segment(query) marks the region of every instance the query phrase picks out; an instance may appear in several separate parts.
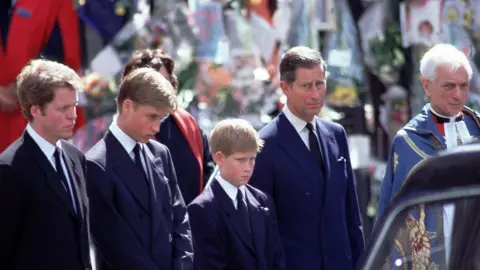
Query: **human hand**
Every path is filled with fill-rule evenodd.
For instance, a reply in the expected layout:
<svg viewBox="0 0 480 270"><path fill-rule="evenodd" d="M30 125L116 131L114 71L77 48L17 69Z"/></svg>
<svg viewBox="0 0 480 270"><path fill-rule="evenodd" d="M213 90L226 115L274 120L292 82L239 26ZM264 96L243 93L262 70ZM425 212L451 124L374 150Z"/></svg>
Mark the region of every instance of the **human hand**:
<svg viewBox="0 0 480 270"><path fill-rule="evenodd" d="M8 86L1 86L0 84L0 111L9 112L11 112L18 108L19 105L18 100L16 93L14 84L12 84Z"/></svg>

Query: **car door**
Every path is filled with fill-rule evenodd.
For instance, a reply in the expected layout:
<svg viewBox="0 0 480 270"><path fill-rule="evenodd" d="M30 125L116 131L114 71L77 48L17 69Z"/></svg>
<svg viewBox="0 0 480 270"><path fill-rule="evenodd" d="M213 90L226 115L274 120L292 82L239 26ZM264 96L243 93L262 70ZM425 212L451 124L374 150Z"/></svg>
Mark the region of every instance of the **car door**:
<svg viewBox="0 0 480 270"><path fill-rule="evenodd" d="M480 214L480 167L477 163L480 159L480 145L469 145L453 151L441 153L436 157L430 159L416 169L405 182L402 188L391 203L386 215L379 219L358 268L363 269L410 269L417 270L445 269L480 269Z"/></svg>

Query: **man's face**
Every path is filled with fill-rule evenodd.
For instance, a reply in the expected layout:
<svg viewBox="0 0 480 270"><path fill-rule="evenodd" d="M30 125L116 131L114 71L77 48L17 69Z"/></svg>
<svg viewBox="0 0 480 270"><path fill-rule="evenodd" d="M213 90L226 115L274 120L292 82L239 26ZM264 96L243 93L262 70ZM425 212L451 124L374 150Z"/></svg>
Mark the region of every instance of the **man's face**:
<svg viewBox="0 0 480 270"><path fill-rule="evenodd" d="M253 150L252 151L242 152L236 152L226 157L222 152L216 152L214 155L215 162L219 165L221 175L232 184L237 187L243 185L248 184L254 168L257 151Z"/></svg>
<svg viewBox="0 0 480 270"><path fill-rule="evenodd" d="M465 69L461 67L454 71L449 67L444 65L439 65L436 70L436 80L432 82L425 78L422 78L422 84L428 97L429 97L431 105L436 112L445 116L452 117L460 113L468 98L469 86L468 74Z"/></svg>
<svg viewBox="0 0 480 270"><path fill-rule="evenodd" d="M160 128L160 124L162 119L168 116L169 112L164 109L156 108L150 105L144 105L136 104L132 101L128 99L124 101L121 116L119 116L123 118L125 125L126 130L124 131L135 140L142 143L146 143L150 139L155 139L155 134L159 132Z"/></svg>
<svg viewBox="0 0 480 270"><path fill-rule="evenodd" d="M285 82L281 81L281 87L287 98L287 104L289 109L298 117L307 122L311 121L315 115L319 113L323 105L326 91L326 84L325 71L322 65L319 65L312 68L298 68L296 71L296 79L291 85Z"/></svg>
<svg viewBox="0 0 480 270"><path fill-rule="evenodd" d="M53 100L42 108L34 104L30 109L30 112L33 117L33 124L41 135L48 141L54 144L60 139L69 140L73 135L73 131L77 117L76 108L78 99L77 98L77 92L70 88L61 87L54 90L54 96Z"/></svg>

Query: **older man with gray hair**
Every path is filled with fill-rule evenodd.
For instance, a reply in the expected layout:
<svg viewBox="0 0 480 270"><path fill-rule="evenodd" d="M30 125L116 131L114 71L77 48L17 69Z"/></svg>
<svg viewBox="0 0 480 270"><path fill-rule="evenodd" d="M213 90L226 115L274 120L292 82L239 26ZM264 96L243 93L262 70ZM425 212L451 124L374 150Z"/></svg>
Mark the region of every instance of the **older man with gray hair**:
<svg viewBox="0 0 480 270"><path fill-rule="evenodd" d="M468 96L470 83L472 76L472 68L465 54L449 44L437 44L424 54L420 64L421 81L426 94L430 101L414 118L397 133L393 140L390 151L387 169L383 180L379 204L378 217L382 217L386 208L393 197L398 193L408 176L417 166L440 150L450 149L459 145L469 143L472 139L480 136L480 119L477 113L465 106ZM406 235L411 235L408 241L396 240L400 257L410 257L417 269L432 269L432 265L438 267L434 269L446 269L441 266L448 263L449 248L454 209L454 205L447 205L441 209L419 208L412 212L410 217ZM419 244L414 252L410 251L412 241ZM435 222L435 220L443 220L443 222Z"/></svg>

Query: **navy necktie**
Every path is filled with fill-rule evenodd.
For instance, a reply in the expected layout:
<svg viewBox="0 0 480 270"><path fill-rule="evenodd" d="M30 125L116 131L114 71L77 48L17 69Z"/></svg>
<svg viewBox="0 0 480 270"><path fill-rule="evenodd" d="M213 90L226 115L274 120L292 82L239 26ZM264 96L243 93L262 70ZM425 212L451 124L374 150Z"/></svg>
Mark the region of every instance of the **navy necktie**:
<svg viewBox="0 0 480 270"><path fill-rule="evenodd" d="M76 213L76 203L75 188L72 182L71 186L71 190L70 190L68 181L63 169L61 162L61 157L62 155L61 150L57 145L54 153L55 165L57 173L61 180L64 186L72 201L73 207Z"/></svg>
<svg viewBox="0 0 480 270"><path fill-rule="evenodd" d="M241 218L246 228L248 233L251 234L250 223L250 221L247 206L243 198L243 196L242 192L238 188L236 197L237 201L237 211Z"/></svg>
<svg viewBox="0 0 480 270"><path fill-rule="evenodd" d="M323 169L324 166L322 156L320 150L320 148L317 137L316 137L314 129L313 131L313 126L311 123L307 123L306 126L309 132L309 148L311 153L313 154L318 165Z"/></svg>
<svg viewBox="0 0 480 270"><path fill-rule="evenodd" d="M135 164L137 167L142 173L147 180L147 175L145 171L144 167L141 160L141 157L143 150L140 145L140 144L137 143L134 148L133 150L134 154L134 160Z"/></svg>
<svg viewBox="0 0 480 270"><path fill-rule="evenodd" d="M148 189L150 189L150 185L149 180L150 180L147 173L146 172L141 160L141 156L143 155L146 163L147 161L144 154L143 153L144 150L141 147L139 143L137 143L134 148L134 152L135 158L134 156L136 166L140 171L144 177L144 179Z"/></svg>

